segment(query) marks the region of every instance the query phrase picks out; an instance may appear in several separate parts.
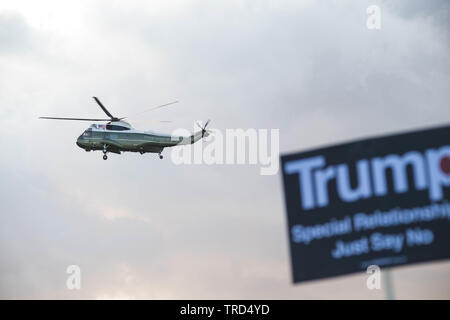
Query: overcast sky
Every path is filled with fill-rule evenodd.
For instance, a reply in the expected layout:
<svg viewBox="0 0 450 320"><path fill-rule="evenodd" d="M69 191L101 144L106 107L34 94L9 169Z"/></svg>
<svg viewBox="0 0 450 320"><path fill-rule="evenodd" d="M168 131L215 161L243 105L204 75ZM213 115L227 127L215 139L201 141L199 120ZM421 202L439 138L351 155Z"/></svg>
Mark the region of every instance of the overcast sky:
<svg viewBox="0 0 450 320"><path fill-rule="evenodd" d="M36 120L38 116L104 117L91 97L96 94L116 117L131 115L149 107L178 99L181 103L129 121L138 128L169 132L180 126L193 131L193 121L212 119L212 128L280 128L280 152L285 153L382 134L450 123L450 50L449 1L299 1L229 1L40 1L0 0L0 275L0 298L148 298L152 299L219 298L245 299L384 298L383 291L367 291L364 273L292 286L280 175L260 176L258 166L173 165L167 150L162 161L155 155L124 154L102 161L100 152L86 153L75 145L76 138L90 123ZM397 298L450 298L450 262L440 262L395 268L392 274ZM66 267L73 264L81 266L82 290L66 289ZM374 3L381 7L381 30L366 29L366 8ZM172 124L159 124L153 120L175 120Z"/></svg>

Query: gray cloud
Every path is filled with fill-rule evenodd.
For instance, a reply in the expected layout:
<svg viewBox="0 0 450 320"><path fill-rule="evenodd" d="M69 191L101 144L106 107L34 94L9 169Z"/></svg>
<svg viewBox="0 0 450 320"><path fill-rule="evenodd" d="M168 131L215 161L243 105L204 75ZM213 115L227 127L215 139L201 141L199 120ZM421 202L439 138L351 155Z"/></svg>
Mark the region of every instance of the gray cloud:
<svg viewBox="0 0 450 320"><path fill-rule="evenodd" d="M0 50L3 54L8 53L16 53L25 51L30 50L32 46L31 41L32 37L30 34L30 30L23 19L19 14L11 13L0 13Z"/></svg>

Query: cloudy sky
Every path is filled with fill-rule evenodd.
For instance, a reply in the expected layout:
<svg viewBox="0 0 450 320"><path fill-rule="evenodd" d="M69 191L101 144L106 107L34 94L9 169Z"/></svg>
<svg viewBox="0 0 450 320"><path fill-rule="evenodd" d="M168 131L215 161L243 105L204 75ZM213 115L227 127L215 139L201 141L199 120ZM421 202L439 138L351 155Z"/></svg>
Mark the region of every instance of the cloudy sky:
<svg viewBox="0 0 450 320"><path fill-rule="evenodd" d="M167 152L164 161L151 154L113 154L104 162L99 152L86 153L75 145L75 139L89 123L36 120L40 116L104 117L91 98L98 95L115 116L126 116L175 99L182 103L130 120L135 127L169 132L180 126L193 131L193 120L212 119L212 128L280 128L280 152L285 153L382 134L449 123L450 79L450 4L446 1L319 1L315 0L133 1L43 1L0 0L0 281L0 298L26 298L97 299L108 298L193 299L236 298L247 299L384 298L384 291L367 291L365 273L292 286L280 175L260 176L258 166L173 165ZM450 298L450 262L437 262L397 268L392 273L397 298ZM82 274L82 290L66 289L66 267L79 264ZM373 3L381 7L381 30L368 30L366 8ZM154 120L174 120L173 124L159 124Z"/></svg>

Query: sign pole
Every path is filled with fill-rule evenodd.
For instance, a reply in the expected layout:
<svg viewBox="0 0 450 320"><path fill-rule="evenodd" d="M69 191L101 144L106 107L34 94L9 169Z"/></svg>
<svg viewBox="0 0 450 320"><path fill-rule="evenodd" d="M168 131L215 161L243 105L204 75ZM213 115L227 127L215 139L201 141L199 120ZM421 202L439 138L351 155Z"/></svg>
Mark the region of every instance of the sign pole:
<svg viewBox="0 0 450 320"><path fill-rule="evenodd" d="M392 282L392 277L391 272L392 272L390 268L386 268L384 271L384 277L383 275L384 280L385 294L387 300L395 300L394 294L394 290Z"/></svg>

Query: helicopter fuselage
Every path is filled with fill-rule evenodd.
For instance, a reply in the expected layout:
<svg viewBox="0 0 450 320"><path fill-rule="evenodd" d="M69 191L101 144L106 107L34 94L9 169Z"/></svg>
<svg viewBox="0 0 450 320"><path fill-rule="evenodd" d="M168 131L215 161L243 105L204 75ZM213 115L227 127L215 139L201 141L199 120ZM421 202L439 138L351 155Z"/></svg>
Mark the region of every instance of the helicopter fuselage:
<svg viewBox="0 0 450 320"><path fill-rule="evenodd" d="M119 154L123 152L156 153L161 154L164 148L179 145L194 143L202 138L202 132L198 132L188 137L179 136L175 136L147 131L142 131L134 129L126 122L121 121L119 122L112 122L106 125L93 124L78 137L76 144L81 148L87 151L101 150L105 153L110 152ZM205 132L203 136L208 135Z"/></svg>

